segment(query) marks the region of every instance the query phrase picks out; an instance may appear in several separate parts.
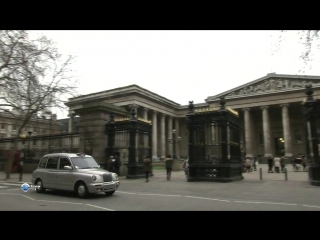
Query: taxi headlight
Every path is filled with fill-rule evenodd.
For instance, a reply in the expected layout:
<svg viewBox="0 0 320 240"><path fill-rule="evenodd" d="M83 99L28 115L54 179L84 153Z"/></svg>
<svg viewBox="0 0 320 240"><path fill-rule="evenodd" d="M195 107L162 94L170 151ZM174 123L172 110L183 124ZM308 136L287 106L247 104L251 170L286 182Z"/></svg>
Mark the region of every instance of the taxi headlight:
<svg viewBox="0 0 320 240"><path fill-rule="evenodd" d="M94 175L92 175L92 180L95 182L97 179L98 178Z"/></svg>
<svg viewBox="0 0 320 240"><path fill-rule="evenodd" d="M114 173L113 175L112 173L112 180L114 181L118 181L118 175Z"/></svg>

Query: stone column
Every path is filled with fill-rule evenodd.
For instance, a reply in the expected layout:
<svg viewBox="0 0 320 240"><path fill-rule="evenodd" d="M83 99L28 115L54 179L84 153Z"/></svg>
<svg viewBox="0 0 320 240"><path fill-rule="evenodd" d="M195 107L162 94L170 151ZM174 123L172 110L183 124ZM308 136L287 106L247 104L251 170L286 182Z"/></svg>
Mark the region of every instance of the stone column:
<svg viewBox="0 0 320 240"><path fill-rule="evenodd" d="M143 119L148 120L148 113L149 109L145 108L144 109ZM149 142L148 144L148 138L145 134L144 139L144 147L148 147Z"/></svg>
<svg viewBox="0 0 320 240"><path fill-rule="evenodd" d="M157 112L155 111L153 111L152 129L152 159L153 161L157 161L159 160L157 154Z"/></svg>
<svg viewBox="0 0 320 240"><path fill-rule="evenodd" d="M264 150L264 156L267 157L272 156L271 143L270 138L271 140L270 131L270 122L268 110L269 107L267 106L263 106L261 107L262 111L263 127L263 132Z"/></svg>
<svg viewBox="0 0 320 240"><path fill-rule="evenodd" d="M149 109L148 108L144 108L144 113L143 118L146 120L148 120L148 113Z"/></svg>
<svg viewBox="0 0 320 240"><path fill-rule="evenodd" d="M172 133L172 121L173 121L171 116L168 116L168 138L172 138L171 139L173 138ZM173 143L171 144L172 143L168 143L168 154L172 156L170 157L173 157Z"/></svg>
<svg viewBox="0 0 320 240"><path fill-rule="evenodd" d="M290 157L293 155L292 152L292 142L290 130L289 114L288 109L289 104L281 104L280 107L282 107L282 120L283 126L284 140L285 152L285 156Z"/></svg>
<svg viewBox="0 0 320 240"><path fill-rule="evenodd" d="M161 129L160 137L161 141L161 146L160 146L161 148L160 153L161 157L159 158L164 159L165 159L166 155L165 148L166 143L165 132L165 114L161 114L161 121L160 125Z"/></svg>
<svg viewBox="0 0 320 240"><path fill-rule="evenodd" d="M243 109L244 113L244 119L245 135L245 139L246 153L246 157L253 157L252 148L251 130L250 125L250 108L245 108Z"/></svg>
<svg viewBox="0 0 320 240"><path fill-rule="evenodd" d="M216 142L216 137L215 134L216 136L215 126L213 123L211 126L211 144L215 144Z"/></svg>
<svg viewBox="0 0 320 240"><path fill-rule="evenodd" d="M180 136L180 133L179 120L177 117L175 120L176 139ZM180 159L180 144L182 143L173 143L175 144L174 148L175 146L175 153L177 158Z"/></svg>
<svg viewBox="0 0 320 240"><path fill-rule="evenodd" d="M68 117L69 115L69 123L68 130L69 134L71 132L73 132L73 122L74 112L73 111L69 111Z"/></svg>

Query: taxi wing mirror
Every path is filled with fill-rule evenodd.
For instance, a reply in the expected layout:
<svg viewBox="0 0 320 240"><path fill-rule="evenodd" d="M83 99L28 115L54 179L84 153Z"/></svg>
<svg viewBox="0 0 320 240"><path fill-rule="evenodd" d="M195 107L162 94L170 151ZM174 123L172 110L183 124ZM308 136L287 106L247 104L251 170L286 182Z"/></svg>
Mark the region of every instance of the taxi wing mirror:
<svg viewBox="0 0 320 240"><path fill-rule="evenodd" d="M72 167L70 166L64 166L64 169L67 170L72 170Z"/></svg>

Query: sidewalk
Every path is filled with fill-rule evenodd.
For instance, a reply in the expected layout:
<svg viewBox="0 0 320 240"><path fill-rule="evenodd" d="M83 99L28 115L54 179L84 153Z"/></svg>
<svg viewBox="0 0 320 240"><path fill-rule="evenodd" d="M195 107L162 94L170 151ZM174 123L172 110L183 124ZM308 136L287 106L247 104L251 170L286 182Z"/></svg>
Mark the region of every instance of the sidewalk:
<svg viewBox="0 0 320 240"><path fill-rule="evenodd" d="M19 177L20 177L19 173L14 173L10 174L10 179L5 180L6 176L5 172L0 172L0 184L3 183L31 183L32 174L30 173L26 173L22 175L22 181L19 181Z"/></svg>
<svg viewBox="0 0 320 240"><path fill-rule="evenodd" d="M0 172L0 184L3 183L31 183L32 173L24 173L22 176L22 181L19 181L19 173L14 173L10 174L10 179L5 180L6 175L5 172ZM126 179L126 176L119 176L119 179L122 180Z"/></svg>
<svg viewBox="0 0 320 240"><path fill-rule="evenodd" d="M268 164L259 164L256 171L248 173L243 173L244 181L260 181L260 167L262 171L262 181L285 181L285 173L268 173ZM19 181L19 173L12 173L9 180L5 180L5 173L0 171L0 183L21 183L19 182L31 183L32 173L24 173L22 177L22 181ZM308 182L308 172L294 172L291 165L287 165L287 181L304 182ZM154 176L150 178L161 178L166 179L166 174L165 170L159 170L153 169ZM186 181L186 177L183 170L173 172L175 179L179 179L185 181ZM134 181L134 179L126 179L126 176L119 176L121 181L127 180Z"/></svg>

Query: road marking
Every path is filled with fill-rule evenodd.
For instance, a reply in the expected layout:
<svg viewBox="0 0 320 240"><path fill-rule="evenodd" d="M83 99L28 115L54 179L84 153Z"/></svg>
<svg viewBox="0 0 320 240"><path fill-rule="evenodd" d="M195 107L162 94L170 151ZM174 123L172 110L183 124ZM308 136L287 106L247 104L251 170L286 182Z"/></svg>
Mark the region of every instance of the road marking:
<svg viewBox="0 0 320 240"><path fill-rule="evenodd" d="M82 203L67 202L57 201L42 200L36 200L39 201L47 202L58 203L69 204L73 204L82 205Z"/></svg>
<svg viewBox="0 0 320 240"><path fill-rule="evenodd" d="M119 191L115 191L118 193L131 194L137 194L135 193L127 192Z"/></svg>
<svg viewBox="0 0 320 240"><path fill-rule="evenodd" d="M301 206L307 207L320 208L320 206L315 206L307 205L303 205Z"/></svg>
<svg viewBox="0 0 320 240"><path fill-rule="evenodd" d="M207 200L218 201L227 202L231 202L228 200L215 199L209 198L198 197L192 196L186 196L184 197L191 198L200 199Z"/></svg>
<svg viewBox="0 0 320 240"><path fill-rule="evenodd" d="M28 196L24 195L22 195L22 196L27 198L31 200L36 200Z"/></svg>
<svg viewBox="0 0 320 240"><path fill-rule="evenodd" d="M262 204L266 204L281 205L295 206L298 204L283 203L279 203L265 202L261 202L247 201L235 201L233 202L244 203L249 203Z"/></svg>
<svg viewBox="0 0 320 240"><path fill-rule="evenodd" d="M110 211L116 211L111 209L100 207L101 206L90 205L92 204L87 204L85 205L89 206L102 209Z"/></svg>
<svg viewBox="0 0 320 240"><path fill-rule="evenodd" d="M151 194L145 193L147 194L141 193L137 194L140 195L147 195L160 196L168 196L181 197L181 195L172 195L158 194Z"/></svg>
<svg viewBox="0 0 320 240"><path fill-rule="evenodd" d="M9 195L20 195L22 194L18 194L8 193L0 193L0 194Z"/></svg>
<svg viewBox="0 0 320 240"><path fill-rule="evenodd" d="M16 191L20 190L21 192L21 189L10 189L6 191Z"/></svg>
<svg viewBox="0 0 320 240"><path fill-rule="evenodd" d="M11 186L20 186L23 184L11 183L1 183L0 185Z"/></svg>
<svg viewBox="0 0 320 240"><path fill-rule="evenodd" d="M8 188L8 186L0 186L0 190L2 188Z"/></svg>

